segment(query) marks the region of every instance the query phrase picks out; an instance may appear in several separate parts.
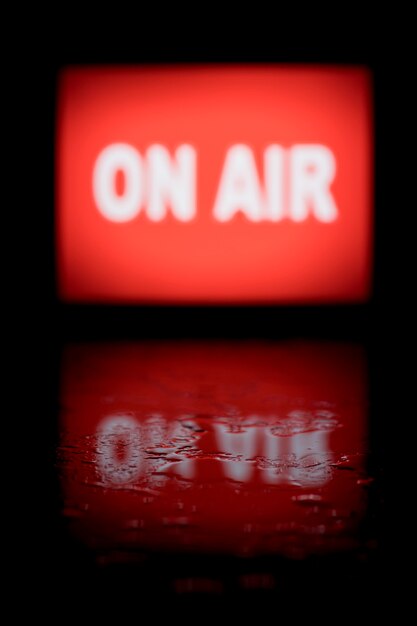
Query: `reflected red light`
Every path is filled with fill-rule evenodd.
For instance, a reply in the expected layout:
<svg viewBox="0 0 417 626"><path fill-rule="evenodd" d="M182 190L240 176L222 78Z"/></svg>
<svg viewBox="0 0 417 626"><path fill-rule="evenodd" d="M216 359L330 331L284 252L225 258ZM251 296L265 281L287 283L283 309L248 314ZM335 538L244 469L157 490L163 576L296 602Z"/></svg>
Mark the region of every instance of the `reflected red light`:
<svg viewBox="0 0 417 626"><path fill-rule="evenodd" d="M366 506L364 455L366 430L366 377L364 355L359 347L324 344L151 344L73 345L66 350L63 361L60 463L64 505L74 535L104 558L116 550L131 556L134 551L214 552L247 555L278 553L291 557L353 548L357 543L356 533Z"/></svg>
<svg viewBox="0 0 417 626"><path fill-rule="evenodd" d="M62 73L58 97L57 153L57 248L60 296L64 301L138 303L293 303L362 302L369 296L371 268L372 158L372 121L370 76L364 68L267 66L175 67L69 68Z"/></svg>

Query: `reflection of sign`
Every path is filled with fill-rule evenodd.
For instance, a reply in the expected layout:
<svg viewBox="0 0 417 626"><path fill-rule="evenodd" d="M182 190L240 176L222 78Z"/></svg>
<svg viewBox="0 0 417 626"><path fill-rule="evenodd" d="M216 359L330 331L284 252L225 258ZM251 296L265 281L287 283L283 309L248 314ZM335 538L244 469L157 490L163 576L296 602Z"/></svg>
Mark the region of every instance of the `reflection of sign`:
<svg viewBox="0 0 417 626"><path fill-rule="evenodd" d="M71 345L64 354L60 403L62 436L60 452L63 497L75 534L96 549L180 550L235 552L310 552L347 547L365 508L365 492L360 483L365 476L364 445L366 426L366 373L363 353L358 346L325 344L171 343Z"/></svg>
<svg viewBox="0 0 417 626"><path fill-rule="evenodd" d="M370 274L371 190L371 120L369 75L362 68L233 66L229 67L66 69L61 78L58 107L57 158L57 237L60 294L65 300L108 302L333 302L362 301L368 297Z"/></svg>
<svg viewBox="0 0 417 626"><path fill-rule="evenodd" d="M195 478L199 467L198 459L204 457L220 464L224 477L239 482L247 482L253 479L256 471L261 482L268 484L292 484L300 487L321 486L331 478L330 463L332 459L328 439L335 420L330 421L326 428L282 436L273 433L274 426L266 427L262 416L251 416L249 421L263 426L242 426L237 430L226 425L214 422L212 427L217 453L204 450L204 436L200 433L197 437L199 448L189 451L189 446L184 446L183 442L189 428L201 431L195 422L188 419L184 427L181 418L168 423L163 417L139 422L130 416L122 415L113 415L106 418L99 424L97 432L97 464L101 481L110 486L124 485L137 481L142 476L147 476L147 484L152 488L154 481L159 487L167 481L165 473L168 469L175 475L188 479ZM280 422L278 416L269 416L267 421L274 425ZM166 441L181 442L167 447Z"/></svg>

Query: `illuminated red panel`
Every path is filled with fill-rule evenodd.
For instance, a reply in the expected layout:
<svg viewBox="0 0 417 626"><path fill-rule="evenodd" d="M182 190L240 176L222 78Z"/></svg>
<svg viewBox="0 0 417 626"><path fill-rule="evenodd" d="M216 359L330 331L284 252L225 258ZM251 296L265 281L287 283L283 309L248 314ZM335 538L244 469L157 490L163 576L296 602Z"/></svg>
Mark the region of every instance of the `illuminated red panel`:
<svg viewBox="0 0 417 626"><path fill-rule="evenodd" d="M60 297L65 301L123 303L293 303L358 302L366 300L370 293L372 209L372 111L370 75L366 69L319 66L174 66L170 67L145 67L69 68L61 74L58 96L57 153L57 249Z"/></svg>
<svg viewBox="0 0 417 626"><path fill-rule="evenodd" d="M366 509L368 480L365 470L367 403L366 363L360 346L300 343L277 345L257 343L172 343L72 345L66 350L63 362L61 397L61 443L59 454L65 516L71 523L71 532L104 559L111 559L114 551L128 559L138 552L171 551L244 555L277 553L292 557L357 548L357 532Z"/></svg>

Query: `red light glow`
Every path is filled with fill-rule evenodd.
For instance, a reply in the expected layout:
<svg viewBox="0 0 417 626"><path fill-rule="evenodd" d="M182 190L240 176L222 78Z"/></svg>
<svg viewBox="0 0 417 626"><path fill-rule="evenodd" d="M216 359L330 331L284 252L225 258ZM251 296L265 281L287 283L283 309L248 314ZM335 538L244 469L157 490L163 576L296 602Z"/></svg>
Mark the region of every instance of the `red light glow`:
<svg viewBox="0 0 417 626"><path fill-rule="evenodd" d="M69 302L190 304L332 303L365 301L370 294L372 210L372 121L370 75L364 68L273 66L177 66L169 67L137 67L69 68L62 73L58 96L57 154L57 250L60 298Z"/></svg>

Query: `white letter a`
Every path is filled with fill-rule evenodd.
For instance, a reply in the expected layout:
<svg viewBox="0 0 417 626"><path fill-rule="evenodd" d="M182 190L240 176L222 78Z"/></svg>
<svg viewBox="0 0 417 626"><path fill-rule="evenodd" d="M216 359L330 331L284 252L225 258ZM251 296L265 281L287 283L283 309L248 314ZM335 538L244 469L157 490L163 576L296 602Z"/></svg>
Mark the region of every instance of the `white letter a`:
<svg viewBox="0 0 417 626"><path fill-rule="evenodd" d="M232 146L227 153L213 212L214 216L218 221L223 222L230 220L240 209L250 221L259 221L263 218L262 194L255 162L251 149L245 145L241 144Z"/></svg>

